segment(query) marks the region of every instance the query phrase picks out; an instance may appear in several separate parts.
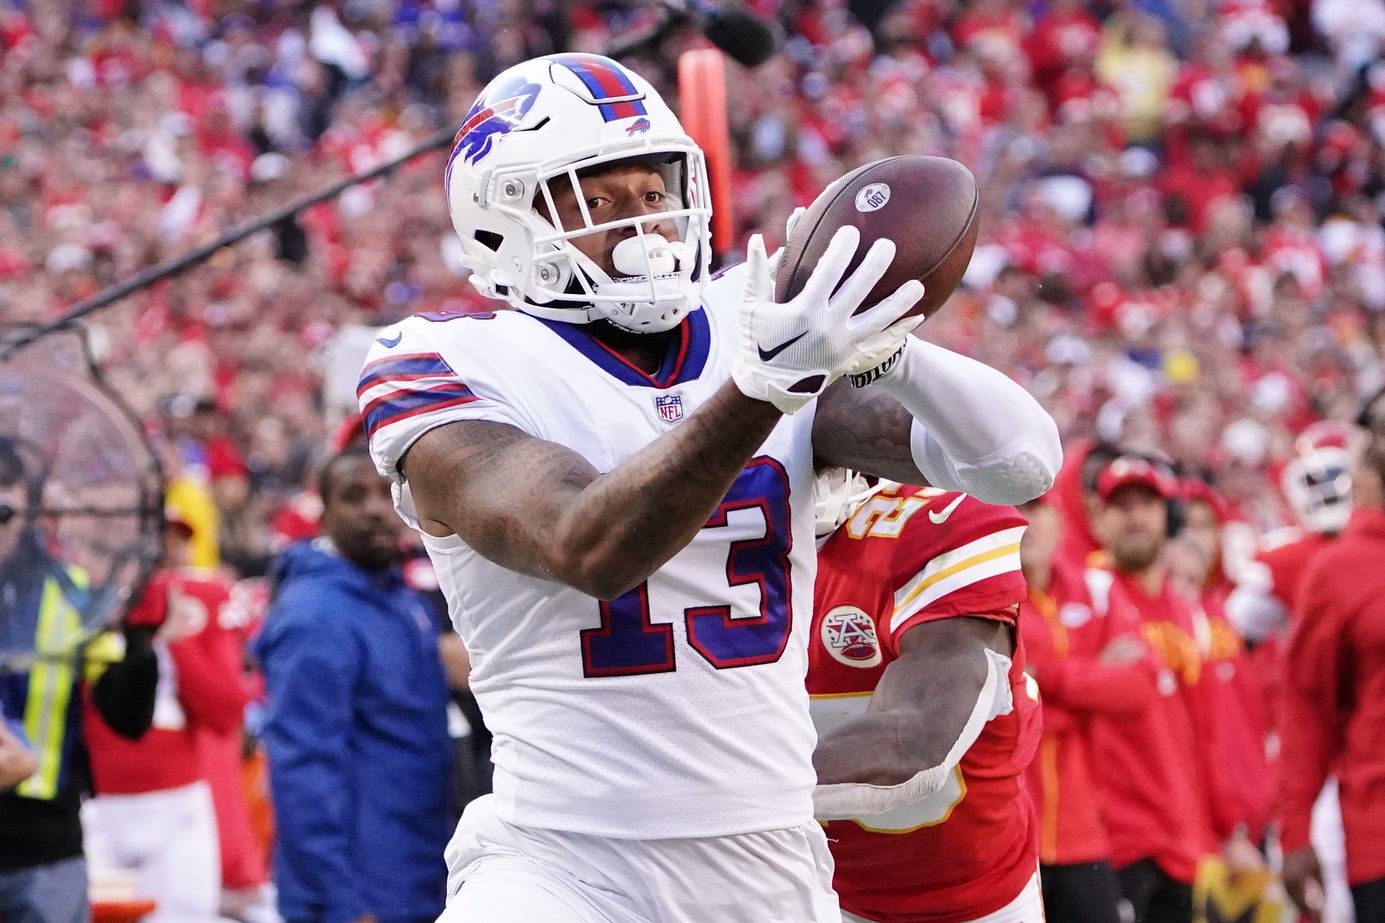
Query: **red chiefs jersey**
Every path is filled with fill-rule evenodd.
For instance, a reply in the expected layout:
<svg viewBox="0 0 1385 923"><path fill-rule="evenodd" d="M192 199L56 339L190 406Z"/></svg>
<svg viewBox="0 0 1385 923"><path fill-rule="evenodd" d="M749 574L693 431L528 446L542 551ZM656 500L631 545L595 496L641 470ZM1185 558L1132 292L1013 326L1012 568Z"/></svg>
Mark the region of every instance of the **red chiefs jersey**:
<svg viewBox="0 0 1385 923"><path fill-rule="evenodd" d="M204 778L194 734L199 727L228 733L238 728L248 696L241 679L242 644L224 618L234 610L230 584L214 572L191 569L158 571L128 618L131 623L162 626L154 644L160 667L152 727L139 740L131 741L114 733L93 707L86 710L84 727L97 794L135 794L184 786Z"/></svg>
<svg viewBox="0 0 1385 923"><path fill-rule="evenodd" d="M1026 588L1020 572L1019 546L1026 522L1011 508L989 506L962 494L901 486L871 497L827 542L819 553L808 679L814 721L821 735L863 714L886 667L897 658L901 637L914 626L951 617L980 616L1014 625ZM1010 673L1014 710L989 722L943 790L923 801L868 818L826 824L836 865L835 884L844 910L884 923L947 923L973 919L996 911L1015 898L1038 868L1035 814L1022 776L1041 733L1037 695L1025 677L1023 648L1017 644Z"/></svg>

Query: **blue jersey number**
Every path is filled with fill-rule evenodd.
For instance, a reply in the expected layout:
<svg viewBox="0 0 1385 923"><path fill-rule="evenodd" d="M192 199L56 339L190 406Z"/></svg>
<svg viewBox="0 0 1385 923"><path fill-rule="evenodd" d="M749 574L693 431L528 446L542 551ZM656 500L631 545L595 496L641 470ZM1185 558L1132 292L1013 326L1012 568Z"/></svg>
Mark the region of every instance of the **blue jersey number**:
<svg viewBox="0 0 1385 923"><path fill-rule="evenodd" d="M684 610L689 644L718 670L776 662L783 654L791 628L791 576L789 556L792 546L788 475L778 461L767 456L752 458L703 528L725 528L729 512L746 509L760 509L766 524L764 537L730 542L725 574L730 587L755 584L761 593L759 617L732 619L730 605L693 606ZM584 674L591 677L651 674L676 669L672 625L651 623L647 583L643 583L614 600L600 603L601 626L581 631Z"/></svg>

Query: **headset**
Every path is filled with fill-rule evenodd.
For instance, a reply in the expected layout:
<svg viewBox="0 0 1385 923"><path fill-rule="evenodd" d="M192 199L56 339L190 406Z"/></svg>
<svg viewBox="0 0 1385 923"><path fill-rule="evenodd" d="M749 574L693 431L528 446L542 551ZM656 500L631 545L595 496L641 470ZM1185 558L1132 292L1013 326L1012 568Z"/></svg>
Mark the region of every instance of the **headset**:
<svg viewBox="0 0 1385 923"><path fill-rule="evenodd" d="M1155 454L1125 448L1116 443L1103 440L1093 444L1082 463L1081 480L1084 492L1089 496L1096 495L1099 477L1110 463L1121 457L1140 459L1160 470L1170 484L1176 486L1182 482L1182 473L1177 466L1166 458ZM1173 538L1178 535L1186 521L1186 501L1182 496L1181 490L1173 490L1166 500L1166 538Z"/></svg>

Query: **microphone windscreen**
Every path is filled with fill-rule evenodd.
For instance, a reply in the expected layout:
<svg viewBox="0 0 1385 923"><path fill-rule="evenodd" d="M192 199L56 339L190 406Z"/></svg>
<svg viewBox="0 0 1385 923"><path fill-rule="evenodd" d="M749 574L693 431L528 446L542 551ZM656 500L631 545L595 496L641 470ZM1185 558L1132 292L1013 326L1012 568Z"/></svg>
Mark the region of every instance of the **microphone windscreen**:
<svg viewBox="0 0 1385 923"><path fill-rule="evenodd" d="M767 24L743 10L727 7L707 16L703 29L705 35L713 44L742 66L753 68L765 62L776 52L776 42L774 34Z"/></svg>

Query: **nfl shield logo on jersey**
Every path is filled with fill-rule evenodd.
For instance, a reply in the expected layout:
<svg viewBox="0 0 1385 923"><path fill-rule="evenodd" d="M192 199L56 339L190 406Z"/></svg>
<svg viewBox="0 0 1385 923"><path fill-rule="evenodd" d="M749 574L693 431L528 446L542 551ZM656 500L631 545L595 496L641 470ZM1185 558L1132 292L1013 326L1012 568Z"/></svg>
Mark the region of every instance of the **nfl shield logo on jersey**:
<svg viewBox="0 0 1385 923"><path fill-rule="evenodd" d="M682 419L684 411L681 392L664 395L655 395L654 400L655 406L660 418L666 422L676 422Z"/></svg>
<svg viewBox="0 0 1385 923"><path fill-rule="evenodd" d="M821 624L821 642L832 657L839 662L852 667L869 668L881 664L882 656L873 622L866 612L855 606L846 605L834 608L825 616Z"/></svg>

